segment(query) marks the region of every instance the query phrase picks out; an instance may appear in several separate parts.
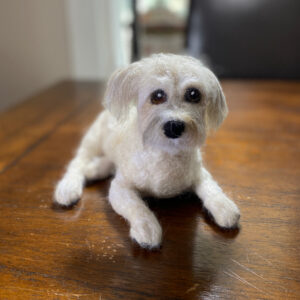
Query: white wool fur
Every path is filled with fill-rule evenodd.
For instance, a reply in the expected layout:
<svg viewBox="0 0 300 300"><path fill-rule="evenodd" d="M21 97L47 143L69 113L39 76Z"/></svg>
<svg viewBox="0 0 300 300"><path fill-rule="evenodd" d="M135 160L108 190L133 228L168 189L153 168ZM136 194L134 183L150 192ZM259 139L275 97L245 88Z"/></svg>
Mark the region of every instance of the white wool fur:
<svg viewBox="0 0 300 300"><path fill-rule="evenodd" d="M70 163L64 176L57 186L54 198L56 202L62 205L71 205L81 197L85 181L91 179L102 179L114 174L109 193L109 200L114 210L130 223L130 236L143 247L154 248L160 246L162 235L162 229L155 216L142 199L143 196L152 196L160 198L172 197L186 191L194 191L202 199L204 207L209 211L219 226L229 228L237 225L239 218L239 210L232 200L227 197L202 164L200 149L208 132L216 129L220 126L227 114L227 105L220 85L213 73L194 58L169 54L158 54L130 65L114 73L109 81L104 100L105 110L100 114L84 137L75 157ZM182 136L175 139L167 138L162 129L165 122L176 119L183 121L186 127ZM200 103L189 103L184 100L184 93L189 86L200 90L202 97ZM157 105L151 104L150 94L156 89L163 89L167 95L167 102Z"/></svg>

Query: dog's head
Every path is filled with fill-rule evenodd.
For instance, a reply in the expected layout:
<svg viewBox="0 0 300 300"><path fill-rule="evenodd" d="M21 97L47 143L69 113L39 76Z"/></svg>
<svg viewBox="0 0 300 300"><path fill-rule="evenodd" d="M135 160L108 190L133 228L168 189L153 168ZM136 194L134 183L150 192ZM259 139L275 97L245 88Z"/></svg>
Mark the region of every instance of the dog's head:
<svg viewBox="0 0 300 300"><path fill-rule="evenodd" d="M210 130L215 130L221 125L227 114L227 105L220 85L214 74L197 60L191 57L168 54L157 54L130 65L115 72L109 80L104 103L105 107L110 110L115 117L121 121L126 119L132 106L136 107L138 114L138 123L145 144L160 147L169 151L184 149L192 146L201 145L204 141L207 134Z"/></svg>

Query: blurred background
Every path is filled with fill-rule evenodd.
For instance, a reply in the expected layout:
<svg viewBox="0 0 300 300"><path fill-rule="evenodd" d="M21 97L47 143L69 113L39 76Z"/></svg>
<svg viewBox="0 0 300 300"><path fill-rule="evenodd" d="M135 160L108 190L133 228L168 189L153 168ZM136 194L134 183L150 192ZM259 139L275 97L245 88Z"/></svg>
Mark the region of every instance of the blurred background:
<svg viewBox="0 0 300 300"><path fill-rule="evenodd" d="M201 59L221 78L263 78L300 79L300 0L294 0L78 0L0 0L0 111L3 111L43 89L64 79L85 80L106 80L115 69L153 53L166 52L191 55Z"/></svg>

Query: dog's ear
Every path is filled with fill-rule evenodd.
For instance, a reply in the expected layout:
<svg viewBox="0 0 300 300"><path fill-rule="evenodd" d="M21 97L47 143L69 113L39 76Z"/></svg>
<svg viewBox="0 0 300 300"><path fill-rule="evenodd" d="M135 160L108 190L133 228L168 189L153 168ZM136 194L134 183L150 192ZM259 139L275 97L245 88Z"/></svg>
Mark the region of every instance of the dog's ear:
<svg viewBox="0 0 300 300"><path fill-rule="evenodd" d="M218 80L214 74L208 69L206 69L207 73L209 87L208 100L206 111L206 126L209 131L214 131L218 129L226 117L228 113L228 108L226 102L225 96L223 92L220 84Z"/></svg>
<svg viewBox="0 0 300 300"><path fill-rule="evenodd" d="M104 106L118 119L125 119L129 109L132 104L136 104L138 95L138 89L140 76L140 70L141 70L139 62L135 62L125 67L119 69L113 73L108 82L106 91L104 97Z"/></svg>

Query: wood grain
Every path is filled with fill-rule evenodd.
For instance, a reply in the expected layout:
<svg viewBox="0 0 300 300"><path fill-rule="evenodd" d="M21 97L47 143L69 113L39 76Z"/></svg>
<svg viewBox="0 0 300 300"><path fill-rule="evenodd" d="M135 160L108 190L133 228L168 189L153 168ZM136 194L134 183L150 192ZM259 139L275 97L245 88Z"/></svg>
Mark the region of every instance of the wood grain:
<svg viewBox="0 0 300 300"><path fill-rule="evenodd" d="M236 201L242 211L241 230L232 232L221 232L202 212L201 205L194 195L186 195L170 200L149 200L149 204L157 215L164 229L164 242L160 251L151 252L141 249L129 240L127 223L112 211L107 202L109 180L92 184L86 188L81 202L71 210L58 209L52 206L53 188L58 180L85 130L100 110L100 102L103 92L103 85L95 82L62 82L0 116L0 299L200 299L300 299L300 203L299 194L300 172L300 81L231 81L222 82L230 108L229 117L219 132L209 138L203 150L207 167L229 195Z"/></svg>

